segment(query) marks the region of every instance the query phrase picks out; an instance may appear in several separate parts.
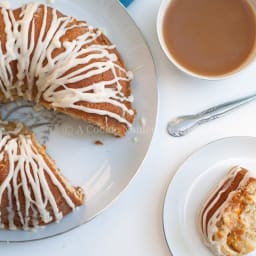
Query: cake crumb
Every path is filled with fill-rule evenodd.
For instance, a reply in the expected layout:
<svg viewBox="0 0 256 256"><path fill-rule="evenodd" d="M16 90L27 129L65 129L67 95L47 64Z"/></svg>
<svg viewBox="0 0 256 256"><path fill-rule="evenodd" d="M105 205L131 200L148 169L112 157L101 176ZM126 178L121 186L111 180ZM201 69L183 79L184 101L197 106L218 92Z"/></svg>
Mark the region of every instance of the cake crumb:
<svg viewBox="0 0 256 256"><path fill-rule="evenodd" d="M54 4L55 0L47 0L47 3L50 4Z"/></svg>
<svg viewBox="0 0 256 256"><path fill-rule="evenodd" d="M102 141L98 140L97 140L93 143L96 145L104 145L104 143Z"/></svg>
<svg viewBox="0 0 256 256"><path fill-rule="evenodd" d="M141 117L139 121L141 126L144 127L146 126L146 119L143 117Z"/></svg>
<svg viewBox="0 0 256 256"><path fill-rule="evenodd" d="M137 137L133 137L132 140L135 144L136 143L138 142L138 138Z"/></svg>

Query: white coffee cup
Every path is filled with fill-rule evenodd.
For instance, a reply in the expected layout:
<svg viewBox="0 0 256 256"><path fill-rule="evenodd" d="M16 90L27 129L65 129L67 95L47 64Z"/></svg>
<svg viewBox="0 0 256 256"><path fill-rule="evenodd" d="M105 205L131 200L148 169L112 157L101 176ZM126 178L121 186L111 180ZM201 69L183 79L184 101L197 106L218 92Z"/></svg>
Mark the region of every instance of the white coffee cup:
<svg viewBox="0 0 256 256"><path fill-rule="evenodd" d="M256 41L253 49L248 57L244 63L243 63L237 68L228 73L220 75L213 76L203 75L190 70L184 66L179 63L168 49L164 37L163 28L165 15L167 10L170 5L174 0L163 0L161 4L158 12L157 21L157 31L158 39L162 49L169 60L180 70L187 74L197 78L209 80L217 80L227 78L234 75L243 70L255 59L256 53ZM256 0L247 2L251 5L254 12L256 18Z"/></svg>

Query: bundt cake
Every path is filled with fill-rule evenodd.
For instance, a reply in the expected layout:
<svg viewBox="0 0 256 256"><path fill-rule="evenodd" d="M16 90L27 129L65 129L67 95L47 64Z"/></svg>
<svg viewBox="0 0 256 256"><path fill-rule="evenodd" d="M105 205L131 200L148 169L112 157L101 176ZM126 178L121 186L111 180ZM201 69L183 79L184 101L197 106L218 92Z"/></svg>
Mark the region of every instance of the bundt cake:
<svg viewBox="0 0 256 256"><path fill-rule="evenodd" d="M134 121L135 111L132 106L133 97L131 93L130 82L133 74L127 70L119 53L116 48L104 34L98 29L94 28L83 21L79 21L72 17L64 15L59 11L44 4L34 3L28 3L20 8L13 10L2 7L0 9L0 103L15 101L20 98L40 104L48 109L59 111L76 118L82 119L99 127L109 133L119 136L123 136Z"/></svg>
<svg viewBox="0 0 256 256"><path fill-rule="evenodd" d="M38 143L32 132L27 129L24 125L18 122L5 122L1 121L0 124L0 189L0 227L7 229L22 229L26 230L33 229L53 222L57 222L65 215L84 203L84 191L79 187L72 187L66 179L56 167L54 162L46 152L45 148Z"/></svg>
<svg viewBox="0 0 256 256"><path fill-rule="evenodd" d="M256 248L256 177L246 169L236 166L231 169L223 180L209 198L203 206L200 216L200 220L202 236L206 244L216 255L227 256L239 256L246 255L251 252Z"/></svg>

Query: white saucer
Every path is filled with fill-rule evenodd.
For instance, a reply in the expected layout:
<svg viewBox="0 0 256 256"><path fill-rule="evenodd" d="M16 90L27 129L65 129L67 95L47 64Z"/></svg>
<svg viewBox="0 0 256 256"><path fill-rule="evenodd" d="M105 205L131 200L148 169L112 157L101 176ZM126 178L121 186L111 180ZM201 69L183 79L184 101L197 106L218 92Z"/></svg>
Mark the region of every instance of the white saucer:
<svg viewBox="0 0 256 256"><path fill-rule="evenodd" d="M203 243L200 236L198 221L199 212L203 202L205 201L209 194L217 185L221 179L230 168L235 165L239 165L249 169L253 172L256 172L256 138L252 137L231 137L218 140L206 145L191 155L180 167L170 184L166 195L163 214L164 229L167 242L174 256L181 256L196 255L209 256L213 255ZM250 256L256 256L256 251L250 254Z"/></svg>

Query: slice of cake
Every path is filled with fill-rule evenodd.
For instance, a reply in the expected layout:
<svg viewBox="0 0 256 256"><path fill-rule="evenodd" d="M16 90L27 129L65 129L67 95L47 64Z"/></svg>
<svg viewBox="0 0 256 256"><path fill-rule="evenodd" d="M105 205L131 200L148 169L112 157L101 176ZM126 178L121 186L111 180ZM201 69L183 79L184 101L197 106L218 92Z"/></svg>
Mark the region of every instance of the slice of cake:
<svg viewBox="0 0 256 256"><path fill-rule="evenodd" d="M84 203L84 195L83 190L79 187L72 187L69 183L56 167L54 162L48 155L44 146L40 145L31 131L30 131L20 123L10 122L0 122L0 134L1 138L0 143L0 224L2 228L11 229L36 229L37 227L46 225L53 222L57 222L67 214Z"/></svg>
<svg viewBox="0 0 256 256"><path fill-rule="evenodd" d="M246 255L254 250L256 246L256 178L251 172L241 167L236 166L231 169L226 176L220 183L216 190L211 194L203 206L201 212L200 217L201 229L204 240L206 244L216 255L227 256L239 256Z"/></svg>

